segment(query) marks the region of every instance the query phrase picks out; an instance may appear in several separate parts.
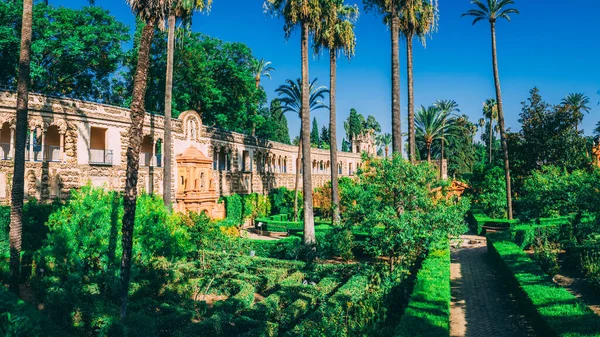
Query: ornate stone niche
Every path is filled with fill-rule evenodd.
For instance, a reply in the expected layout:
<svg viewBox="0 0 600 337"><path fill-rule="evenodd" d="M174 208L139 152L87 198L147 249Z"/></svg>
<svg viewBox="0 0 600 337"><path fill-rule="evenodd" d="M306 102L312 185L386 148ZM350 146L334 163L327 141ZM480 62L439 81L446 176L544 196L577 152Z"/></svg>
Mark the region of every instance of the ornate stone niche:
<svg viewBox="0 0 600 337"><path fill-rule="evenodd" d="M223 204L217 203L219 197L216 191L215 183L212 171L213 161L205 156L200 150L192 146L187 149L181 154L177 155L176 160L178 169L177 176L177 191L176 196L177 210L181 212L195 212L199 213L206 212L208 216L214 219L223 219L225 215Z"/></svg>

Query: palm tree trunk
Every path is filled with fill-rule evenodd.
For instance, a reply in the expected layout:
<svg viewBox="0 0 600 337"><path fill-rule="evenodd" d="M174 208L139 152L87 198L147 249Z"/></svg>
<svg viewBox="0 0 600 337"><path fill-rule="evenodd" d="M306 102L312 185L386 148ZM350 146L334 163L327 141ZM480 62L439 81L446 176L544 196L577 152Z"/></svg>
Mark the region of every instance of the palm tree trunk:
<svg viewBox="0 0 600 337"><path fill-rule="evenodd" d="M337 225L340 221L340 217L338 183L338 171L337 152L336 129L337 125L336 120L336 62L337 64L336 55L336 49L330 49L330 123L329 127L330 145L331 179L332 189L332 209L333 213L332 218L332 224Z"/></svg>
<svg viewBox="0 0 600 337"><path fill-rule="evenodd" d="M300 130L300 142L298 146L298 162L299 162L296 168L295 192L294 203L294 221L298 221L298 198L299 194L300 174L300 168L302 164L302 130Z"/></svg>
<svg viewBox="0 0 600 337"><path fill-rule="evenodd" d="M505 173L507 200L508 219L513 219L511 187L511 181L508 148L505 131L505 124L503 110L501 91L498 67L496 45L495 22L491 22L492 47L493 63L493 68L498 110L498 119L502 146L504 158Z"/></svg>
<svg viewBox="0 0 600 337"><path fill-rule="evenodd" d="M30 67L31 51L32 29L32 14L33 0L23 0L23 12L21 32L21 44L18 77L17 100L16 132L12 190L11 195L10 230L9 236L10 256L10 265L9 288L13 293L19 295L20 257L22 245L22 230L24 187L25 159L25 151L27 132L28 108L28 91L30 80Z"/></svg>
<svg viewBox="0 0 600 337"><path fill-rule="evenodd" d="M408 92L408 129L409 135L408 139L409 143L409 160L414 163L416 158L416 138L415 131L414 108L414 89L413 66L413 40L412 36L406 36L407 42L407 76L408 84L407 88Z"/></svg>
<svg viewBox="0 0 600 337"><path fill-rule="evenodd" d="M392 60L392 132L393 142L392 149L394 153L402 154L402 139L401 122L400 99L400 81L399 66L400 68L399 59L399 33L398 26L399 26L397 10L396 11L395 1L393 1L391 13L392 13L391 30Z"/></svg>
<svg viewBox="0 0 600 337"><path fill-rule="evenodd" d="M427 152L427 160L429 164L431 161L431 144L426 144Z"/></svg>
<svg viewBox="0 0 600 337"><path fill-rule="evenodd" d="M175 13L171 13L168 20L168 48L167 61L166 80L165 103L164 130L164 140L162 150L164 159L163 168L163 199L167 209L171 210L172 204L172 127L172 122L171 118L172 114L172 102L173 80L174 48L174 33L176 21Z"/></svg>
<svg viewBox="0 0 600 337"><path fill-rule="evenodd" d="M144 26L142 33L138 54L138 62L135 74L131 108L131 125L129 131L129 141L127 149L127 161L126 178L124 194L124 213L122 223L122 246L121 277L121 318L124 319L126 315L129 282L132 258L132 245L134 225L136 209L138 174L139 166L139 156L142 142L143 132L143 125L145 114L145 96L147 85L147 79L149 64L149 56L155 27L153 23L149 23Z"/></svg>
<svg viewBox="0 0 600 337"><path fill-rule="evenodd" d="M443 179L443 170L444 152L444 146L445 142L443 138L442 137L441 142L441 149L439 166L440 174L440 179ZM443 135L441 136L443 137Z"/></svg>
<svg viewBox="0 0 600 337"><path fill-rule="evenodd" d="M493 138L493 120L490 116L490 121L489 128L490 126L489 144L489 163L492 163L493 159L492 156Z"/></svg>
<svg viewBox="0 0 600 337"><path fill-rule="evenodd" d="M385 146L385 157L388 158L388 154L389 148L388 146Z"/></svg>
<svg viewBox="0 0 600 337"><path fill-rule="evenodd" d="M260 87L260 76L259 76L255 78L255 80L256 90L258 91ZM252 123L252 136L255 137L256 127L256 123L254 120ZM254 116L256 117L257 113L258 105L258 103L256 109L254 112Z"/></svg>
<svg viewBox="0 0 600 337"><path fill-rule="evenodd" d="M304 221L303 240L304 244L312 245L316 243L314 227L312 191L311 158L310 129L309 83L308 75L308 52L309 26L304 22L302 22L301 52L302 68L302 105L301 110L302 132L303 174L304 214Z"/></svg>

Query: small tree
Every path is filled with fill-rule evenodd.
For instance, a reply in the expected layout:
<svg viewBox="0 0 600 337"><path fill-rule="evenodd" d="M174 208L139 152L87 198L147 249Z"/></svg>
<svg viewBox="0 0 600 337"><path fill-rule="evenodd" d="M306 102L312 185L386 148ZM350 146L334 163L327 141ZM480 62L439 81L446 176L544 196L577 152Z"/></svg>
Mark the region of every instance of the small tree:
<svg viewBox="0 0 600 337"><path fill-rule="evenodd" d="M459 201L452 199L446 199L446 189L442 188L441 197L434 192L433 188L443 183L438 180L436 168L426 163L414 165L395 153L391 160L373 159L367 162L364 170L360 170L356 182L348 188L342 198L347 208L346 213L348 222L362 225L371 232L371 238L366 242L365 250L375 256L386 258L392 272L398 262L411 262L411 258L423 254L445 242L449 235L457 235L465 231L464 216L469 207L469 201L465 198Z"/></svg>

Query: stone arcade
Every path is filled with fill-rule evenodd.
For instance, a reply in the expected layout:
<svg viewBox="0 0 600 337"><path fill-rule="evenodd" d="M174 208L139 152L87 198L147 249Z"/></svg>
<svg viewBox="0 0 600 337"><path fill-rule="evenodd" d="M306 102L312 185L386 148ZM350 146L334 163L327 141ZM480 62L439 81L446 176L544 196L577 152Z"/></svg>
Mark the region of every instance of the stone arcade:
<svg viewBox="0 0 600 337"><path fill-rule="evenodd" d="M69 198L69 191L86 184L120 190L124 189L130 113L128 109L71 99L29 94L28 142L26 147L25 196L45 200ZM298 147L264 140L203 125L199 114L194 111L186 111L173 121L173 167L172 188L177 210L204 211L216 218L225 215L216 201L220 196L236 193L266 193L276 187L294 188L296 171L298 167ZM140 156L139 189L162 194L163 159L162 140L164 136L162 116L147 114L144 125L144 139ZM0 203L9 204L14 151L16 104L16 93L0 90ZM338 163L331 164L328 150L312 149L312 161L313 187L319 187L330 179L330 169L337 169L340 176L352 176L361 165L360 153L338 152ZM353 150L373 152L374 146L371 137L354 141Z"/></svg>

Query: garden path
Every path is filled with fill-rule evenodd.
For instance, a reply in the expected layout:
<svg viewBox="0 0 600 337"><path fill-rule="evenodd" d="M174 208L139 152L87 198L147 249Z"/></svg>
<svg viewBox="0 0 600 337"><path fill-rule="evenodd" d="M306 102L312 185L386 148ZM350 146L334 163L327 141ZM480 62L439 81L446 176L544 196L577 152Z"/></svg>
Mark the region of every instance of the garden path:
<svg viewBox="0 0 600 337"><path fill-rule="evenodd" d="M452 248L451 279L452 295L450 333L450 337L532 337L536 336L532 328L522 312L520 312L514 297L488 258L485 237L469 235L463 235L458 248Z"/></svg>

